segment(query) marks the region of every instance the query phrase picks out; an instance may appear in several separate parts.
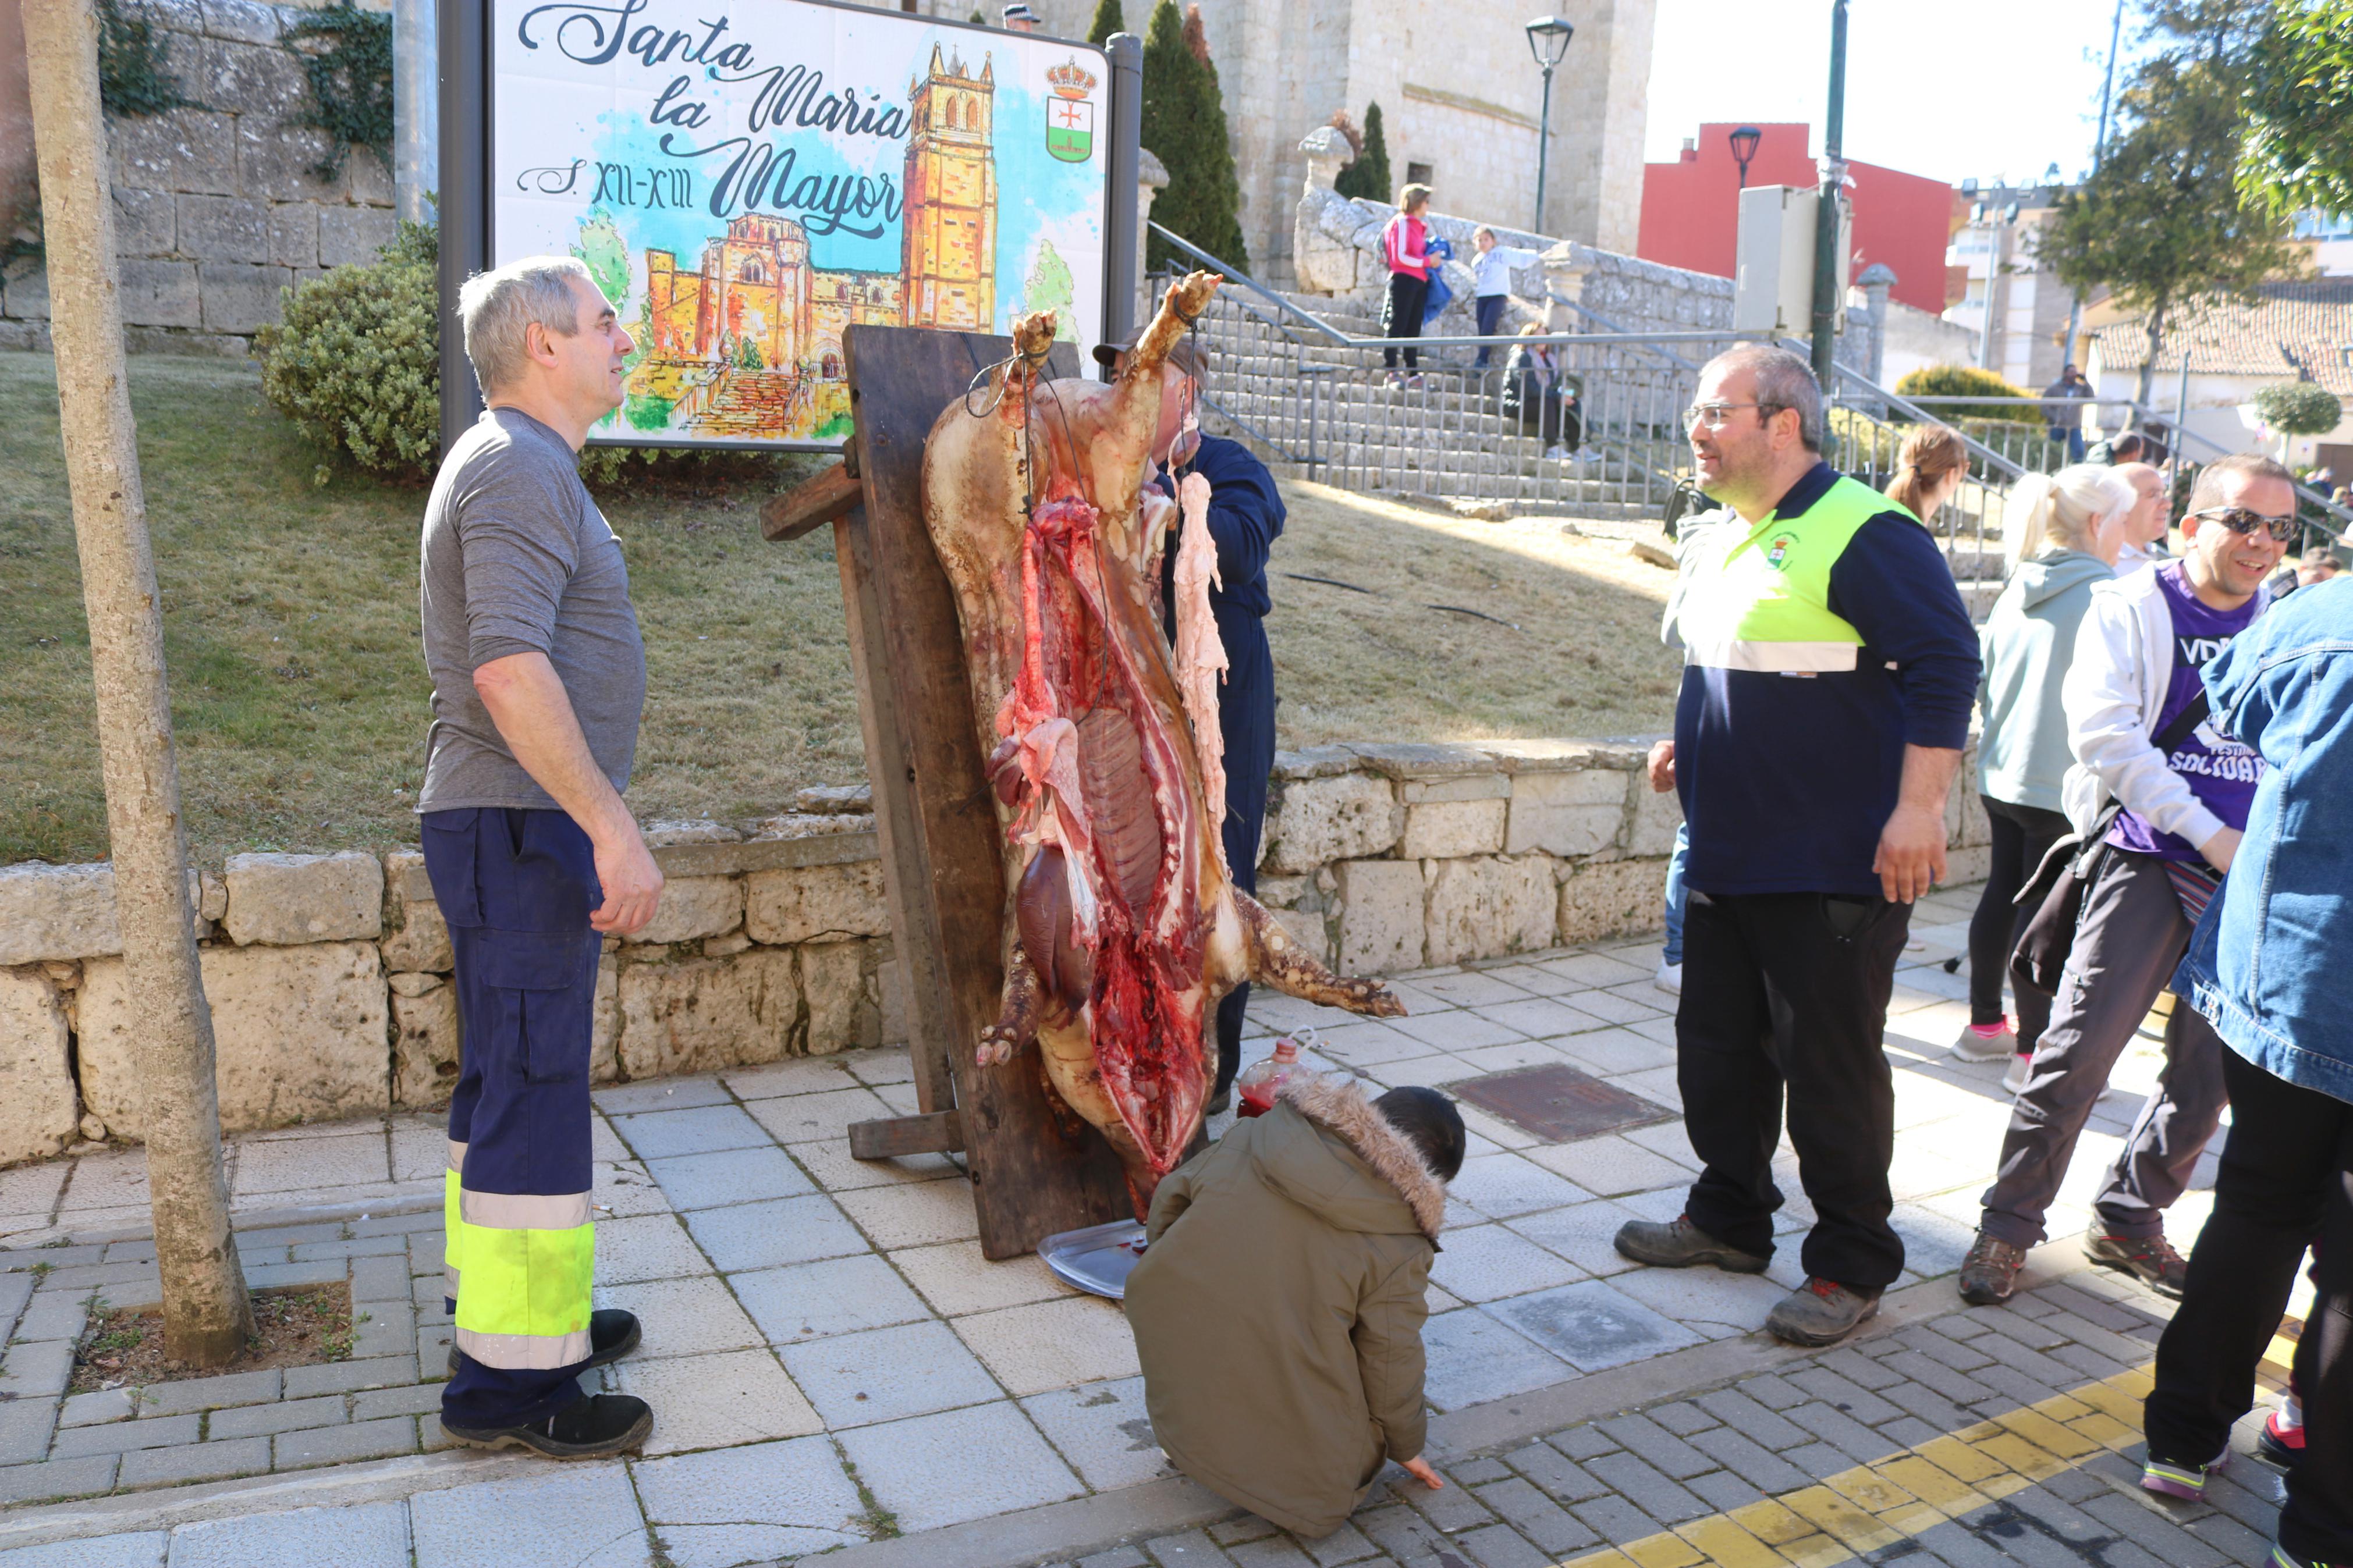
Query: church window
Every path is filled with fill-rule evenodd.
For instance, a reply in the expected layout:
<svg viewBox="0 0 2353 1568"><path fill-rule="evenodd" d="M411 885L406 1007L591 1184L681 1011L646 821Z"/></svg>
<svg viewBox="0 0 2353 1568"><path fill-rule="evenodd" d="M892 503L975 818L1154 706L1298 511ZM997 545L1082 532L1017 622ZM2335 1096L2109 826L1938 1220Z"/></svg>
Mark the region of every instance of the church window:
<svg viewBox="0 0 2353 1568"><path fill-rule="evenodd" d="M741 281L752 283L761 283L766 280L765 271L762 263L756 259L747 259L744 264L739 276Z"/></svg>
<svg viewBox="0 0 2353 1568"><path fill-rule="evenodd" d="M822 378L828 380L839 380L841 376L841 362L837 354L829 353L823 356L822 364Z"/></svg>

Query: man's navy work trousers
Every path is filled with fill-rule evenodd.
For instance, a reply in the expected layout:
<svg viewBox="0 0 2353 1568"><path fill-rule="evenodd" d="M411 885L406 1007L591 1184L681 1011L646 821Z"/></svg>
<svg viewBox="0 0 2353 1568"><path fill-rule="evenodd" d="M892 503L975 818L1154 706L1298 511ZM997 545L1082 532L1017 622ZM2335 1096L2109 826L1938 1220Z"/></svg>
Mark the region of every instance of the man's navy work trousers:
<svg viewBox="0 0 2353 1568"><path fill-rule="evenodd" d="M590 1071L593 1003L601 940L587 922L601 898L587 836L558 809L468 808L427 813L421 819L425 864L454 948L463 1062L450 1106L447 1290L460 1362L443 1395L443 1418L460 1427L496 1427L537 1421L581 1396L576 1375L588 1358L593 1261Z"/></svg>

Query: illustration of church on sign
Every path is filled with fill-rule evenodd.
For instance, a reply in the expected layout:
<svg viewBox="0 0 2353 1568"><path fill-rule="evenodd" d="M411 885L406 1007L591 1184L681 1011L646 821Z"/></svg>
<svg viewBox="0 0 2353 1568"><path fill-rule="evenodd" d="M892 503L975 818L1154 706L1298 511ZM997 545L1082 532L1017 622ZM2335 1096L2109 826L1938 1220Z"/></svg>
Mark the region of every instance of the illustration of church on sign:
<svg viewBox="0 0 2353 1568"><path fill-rule="evenodd" d="M910 82L911 112L904 163L902 268L898 272L814 268L806 228L789 216L746 213L705 246L697 269L682 270L673 251L645 252L646 354L630 374L623 419L636 428L718 438L825 438L847 433L849 411L842 365L842 335L851 324L908 325L989 331L996 319L997 174L992 127L996 87L991 58L985 56L976 76L934 44L926 73Z"/></svg>

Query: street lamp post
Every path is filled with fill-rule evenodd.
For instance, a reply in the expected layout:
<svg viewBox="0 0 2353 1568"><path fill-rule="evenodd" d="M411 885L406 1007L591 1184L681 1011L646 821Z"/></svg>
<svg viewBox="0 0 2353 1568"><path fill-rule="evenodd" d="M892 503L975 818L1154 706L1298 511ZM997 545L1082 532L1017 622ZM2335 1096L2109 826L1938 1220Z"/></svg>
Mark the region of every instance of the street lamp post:
<svg viewBox="0 0 2353 1568"><path fill-rule="evenodd" d="M1812 368L1826 397L1834 393L1834 328L1843 258L1837 254L1841 232L1840 211L1845 169L1842 154L1842 132L1848 0L1834 0L1829 89L1817 224L1814 285L1810 327Z"/></svg>
<svg viewBox="0 0 2353 1568"><path fill-rule="evenodd" d="M1761 130L1753 126L1742 126L1731 132L1728 137L1731 151L1737 165L1739 188L1745 190L1750 163L1757 150L1761 140Z"/></svg>
<svg viewBox="0 0 2353 1568"><path fill-rule="evenodd" d="M1558 16L1545 16L1525 23L1525 29L1533 55L1544 72L1534 220L1530 227L1533 233L1544 234L1545 196L1548 158L1550 99L1554 72L1565 55L1574 31L1573 24Z"/></svg>

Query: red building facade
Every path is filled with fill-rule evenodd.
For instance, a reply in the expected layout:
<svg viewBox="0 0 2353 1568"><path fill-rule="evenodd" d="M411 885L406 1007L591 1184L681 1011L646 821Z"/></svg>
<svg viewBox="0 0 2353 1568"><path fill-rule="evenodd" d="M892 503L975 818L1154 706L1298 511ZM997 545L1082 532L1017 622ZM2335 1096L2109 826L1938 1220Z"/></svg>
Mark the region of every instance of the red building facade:
<svg viewBox="0 0 2353 1568"><path fill-rule="evenodd" d="M1676 163L1646 164L1637 254L1647 260L1724 277L1735 275L1740 174L1729 140L1734 123L1707 123ZM1874 262L1883 262L1898 275L1892 298L1937 314L1946 307L1946 253L1951 232L1954 195L1951 184L1850 160L1853 247L1850 278ZM1809 150L1810 127L1804 123L1757 123L1761 135L1746 174L1750 185L1813 186L1820 176Z"/></svg>

